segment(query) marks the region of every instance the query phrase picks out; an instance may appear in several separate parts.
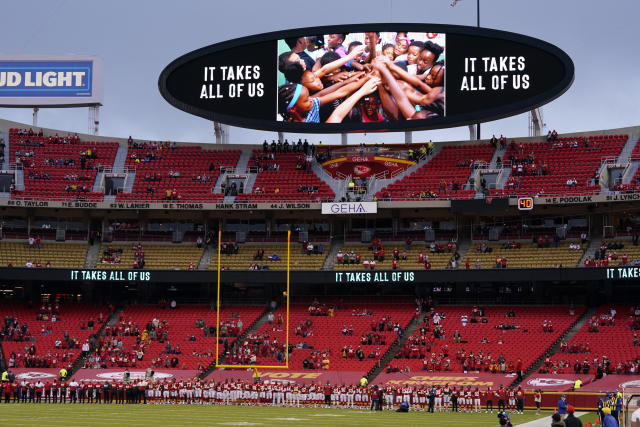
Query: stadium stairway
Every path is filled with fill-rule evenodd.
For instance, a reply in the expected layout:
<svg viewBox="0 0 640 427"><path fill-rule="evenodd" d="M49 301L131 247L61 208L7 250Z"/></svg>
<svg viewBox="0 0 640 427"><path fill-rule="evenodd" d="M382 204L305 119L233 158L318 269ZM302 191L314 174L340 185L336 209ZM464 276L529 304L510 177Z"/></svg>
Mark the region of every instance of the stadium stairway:
<svg viewBox="0 0 640 427"><path fill-rule="evenodd" d="M246 181L245 180L244 192L247 193L252 193L253 186L256 180L257 174L253 173L249 174Z"/></svg>
<svg viewBox="0 0 640 427"><path fill-rule="evenodd" d="M467 239L463 239L458 242L457 252L460 254L460 259L461 261L457 267L461 269L468 252L471 246L471 240ZM474 265L474 261L470 259L469 262L470 260L471 265Z"/></svg>
<svg viewBox="0 0 640 427"><path fill-rule="evenodd" d="M96 240L92 245L89 245L86 256L85 261L84 268L95 268L98 262L100 255L101 242Z"/></svg>
<svg viewBox="0 0 640 427"><path fill-rule="evenodd" d="M264 324L266 323L269 312L270 314L270 309L267 307L260 317L254 321L252 325L248 328L237 338L232 341L236 342L240 342L246 339L249 335L257 333ZM202 379L206 378L208 375L216 369L216 364L215 360L200 374L199 378ZM225 364L225 355L221 354L218 361L219 364Z"/></svg>
<svg viewBox="0 0 640 427"><path fill-rule="evenodd" d="M25 190L24 181L24 170L22 169L17 169L16 172L16 178L15 187L16 191L23 191Z"/></svg>
<svg viewBox="0 0 640 427"><path fill-rule="evenodd" d="M620 164L624 163L628 163L640 136L640 133L630 133L628 138L616 161L616 163ZM633 176L633 174L630 175Z"/></svg>
<svg viewBox="0 0 640 427"><path fill-rule="evenodd" d="M589 242L589 244L585 250L581 259L577 267L583 268L585 267L584 263L586 259L594 255L596 250L599 249L603 239L602 236L596 236L594 235Z"/></svg>
<svg viewBox="0 0 640 427"><path fill-rule="evenodd" d="M549 357L558 352L560 346L560 342L564 340L567 341L577 333L580 329L596 312L596 308L587 308L584 312L573 324L571 327L566 330L564 334L557 339L545 352L540 358L530 365L523 375L521 380L516 379L513 383L511 387L517 387L519 383L537 371L543 364L546 357Z"/></svg>
<svg viewBox="0 0 640 427"><path fill-rule="evenodd" d="M502 148L498 145L493 155L488 167L490 169L496 169L497 167L497 158L500 157L502 161L503 159L504 161L504 156L506 153L506 145L505 148Z"/></svg>
<svg viewBox="0 0 640 427"><path fill-rule="evenodd" d="M640 166L640 160L631 160L629 165L623 174L621 184L626 185L631 184L632 181L635 176L637 171Z"/></svg>
<svg viewBox="0 0 640 427"><path fill-rule="evenodd" d="M496 188L499 189L504 189L506 183L511 173L511 168L503 168L501 173L499 174L498 179L496 183Z"/></svg>
<svg viewBox="0 0 640 427"><path fill-rule="evenodd" d="M208 245L203 252L202 256L197 267L198 270L208 270L214 255L217 249L216 245Z"/></svg>
<svg viewBox="0 0 640 427"><path fill-rule="evenodd" d="M214 185L214 190L212 190L216 193L222 193L222 183L226 181L227 177L227 173L226 172L224 173L220 173Z"/></svg>
<svg viewBox="0 0 640 427"><path fill-rule="evenodd" d="M112 168L113 173L123 173L126 162L128 151L127 146L121 144L118 147Z"/></svg>
<svg viewBox="0 0 640 427"><path fill-rule="evenodd" d="M378 361L377 365L366 374L370 384L384 369L395 357L397 353L404 345L408 338L414 334L421 322L422 318L422 313L419 317L414 316L405 330L401 338L395 340L395 342L391 345L387 351Z"/></svg>
<svg viewBox="0 0 640 427"><path fill-rule="evenodd" d="M4 153L4 162L0 165L0 169L3 170L9 170L10 168L10 155L9 138L9 134L0 132L0 140L4 140L5 144Z"/></svg>
<svg viewBox="0 0 640 427"><path fill-rule="evenodd" d="M119 318L120 314L124 309L124 306L118 306L110 316L106 320L98 331L94 335L98 337L104 336L105 330L107 326L114 326ZM81 354L77 357L68 373L68 378L71 378L77 370L83 367L85 362L85 357Z"/></svg>
<svg viewBox="0 0 640 427"><path fill-rule="evenodd" d="M336 257L338 253L344 246L344 240L334 240L331 245L331 249L324 262L321 270L325 271L329 271L333 270L336 262Z"/></svg>
<svg viewBox="0 0 640 427"><path fill-rule="evenodd" d="M135 172L130 172L126 174L124 186L123 191L123 193L131 193L132 191L135 180L136 174Z"/></svg>
<svg viewBox="0 0 640 427"><path fill-rule="evenodd" d="M5 359L4 352L4 351L1 344L0 347L0 372L4 372L6 370L7 366Z"/></svg>
<svg viewBox="0 0 640 427"><path fill-rule="evenodd" d="M344 186L342 180L334 179L315 159L311 163L311 167L313 172L322 180L327 183L335 195L335 201L339 201L344 195Z"/></svg>
<svg viewBox="0 0 640 427"><path fill-rule="evenodd" d="M237 173L242 174L246 172L247 168L247 166L251 158L252 154L253 153L249 150L250 151L243 151L240 155L238 159L238 161L236 165L235 170Z"/></svg>
<svg viewBox="0 0 640 427"><path fill-rule="evenodd" d="M104 192L104 190L102 187L102 183L104 175L104 172L97 172L96 177L92 188L92 192L96 193L100 192Z"/></svg>

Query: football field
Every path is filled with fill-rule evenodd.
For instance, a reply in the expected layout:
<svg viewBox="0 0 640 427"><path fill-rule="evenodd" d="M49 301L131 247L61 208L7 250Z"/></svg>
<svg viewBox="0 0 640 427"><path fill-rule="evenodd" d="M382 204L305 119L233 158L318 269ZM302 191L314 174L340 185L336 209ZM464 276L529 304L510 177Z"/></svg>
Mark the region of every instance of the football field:
<svg viewBox="0 0 640 427"><path fill-rule="evenodd" d="M430 414L422 412L397 413L392 411L372 412L364 410L331 409L319 408L287 408L195 405L108 405L0 404L0 425L13 426L49 426L53 425L76 426L148 425L181 426L279 426L347 426L351 427L400 426L404 427L432 425L437 426L462 426L493 427L498 426L497 414L438 413ZM534 411L528 411L524 415L512 414L512 424L518 425L544 417L550 423L551 411L546 411L540 416L536 416Z"/></svg>

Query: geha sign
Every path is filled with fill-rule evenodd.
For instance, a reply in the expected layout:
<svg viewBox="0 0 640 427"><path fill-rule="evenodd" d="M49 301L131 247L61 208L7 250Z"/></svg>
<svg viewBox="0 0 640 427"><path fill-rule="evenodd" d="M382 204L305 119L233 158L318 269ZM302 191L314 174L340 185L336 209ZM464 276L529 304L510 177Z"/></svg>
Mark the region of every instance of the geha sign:
<svg viewBox="0 0 640 427"><path fill-rule="evenodd" d="M207 46L186 54L170 63L160 74L159 88L163 97L175 107L207 119L244 127L277 131L325 133L329 132L424 129L458 126L473 122L494 120L528 111L554 99L569 89L574 77L574 64L566 53L547 42L515 33L472 27L431 24L401 24L379 23L302 28L243 37Z"/></svg>

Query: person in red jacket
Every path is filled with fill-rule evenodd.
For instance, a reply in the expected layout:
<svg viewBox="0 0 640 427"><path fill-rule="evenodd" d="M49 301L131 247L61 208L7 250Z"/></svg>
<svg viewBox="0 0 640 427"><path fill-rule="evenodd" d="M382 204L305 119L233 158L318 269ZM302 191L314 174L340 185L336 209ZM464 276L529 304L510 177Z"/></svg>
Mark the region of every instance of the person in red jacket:
<svg viewBox="0 0 640 427"><path fill-rule="evenodd" d="M331 398L333 390L328 380L326 385L325 385L323 390L324 394L324 402L327 407L331 407Z"/></svg>

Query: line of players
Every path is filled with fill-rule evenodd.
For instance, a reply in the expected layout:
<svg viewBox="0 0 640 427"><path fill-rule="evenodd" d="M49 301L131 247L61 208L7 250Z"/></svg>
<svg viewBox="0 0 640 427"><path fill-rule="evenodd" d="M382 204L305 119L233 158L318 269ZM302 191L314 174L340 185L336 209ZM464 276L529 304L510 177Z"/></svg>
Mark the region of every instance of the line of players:
<svg viewBox="0 0 640 427"><path fill-rule="evenodd" d="M521 387L506 389L501 386L497 390L466 387L433 386L405 387L351 386L333 386L328 383L324 385L312 383L308 385L280 382L253 383L239 380L221 382L194 380L179 381L162 379L155 381L144 379L128 381L74 381L67 381L3 382L1 387L3 402L9 403L107 403L206 404L268 406L299 406L375 409L375 400L380 399L380 408L391 409L396 405L406 402L415 410L431 412L449 411L458 412L481 412L483 407L485 412L493 412L495 400L497 411L523 412L524 392Z"/></svg>

